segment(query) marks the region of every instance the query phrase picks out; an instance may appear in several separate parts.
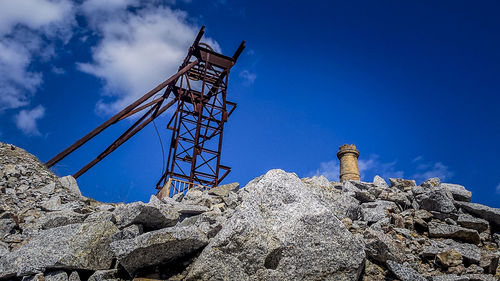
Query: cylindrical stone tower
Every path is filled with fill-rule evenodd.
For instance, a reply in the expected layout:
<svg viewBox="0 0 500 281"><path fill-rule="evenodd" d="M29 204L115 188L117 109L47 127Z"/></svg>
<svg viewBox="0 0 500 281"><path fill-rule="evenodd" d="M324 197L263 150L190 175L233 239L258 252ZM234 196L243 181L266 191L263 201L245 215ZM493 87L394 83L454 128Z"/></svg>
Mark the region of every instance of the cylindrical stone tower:
<svg viewBox="0 0 500 281"><path fill-rule="evenodd" d="M340 181L343 182L347 180L360 180L360 175L358 165L358 158L360 154L353 143L352 145L345 144L339 147L339 151L337 152L337 156L340 161Z"/></svg>

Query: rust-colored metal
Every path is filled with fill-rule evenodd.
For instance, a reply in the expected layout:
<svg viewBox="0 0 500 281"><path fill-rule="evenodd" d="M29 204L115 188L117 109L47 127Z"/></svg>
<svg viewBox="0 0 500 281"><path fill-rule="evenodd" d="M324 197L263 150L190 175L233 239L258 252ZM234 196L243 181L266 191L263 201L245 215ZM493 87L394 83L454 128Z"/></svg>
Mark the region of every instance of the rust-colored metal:
<svg viewBox="0 0 500 281"><path fill-rule="evenodd" d="M218 185L230 171L230 167L221 165L221 150L224 125L236 107L235 103L226 100L227 93L228 77L230 70L245 47L244 40L231 58L216 52L208 45L200 42L205 30L202 26L177 73L172 76L83 137L48 161L45 165L51 167L110 126L139 112L147 110L138 120L91 162L73 175L76 179L112 152L176 103L176 109L168 124L167 128L172 130L172 134L166 171L157 183L156 187L160 189L168 183L177 182L188 183L188 188L197 185L212 187ZM169 188L168 186L168 196L188 189ZM164 89L164 93L158 98L152 97Z"/></svg>

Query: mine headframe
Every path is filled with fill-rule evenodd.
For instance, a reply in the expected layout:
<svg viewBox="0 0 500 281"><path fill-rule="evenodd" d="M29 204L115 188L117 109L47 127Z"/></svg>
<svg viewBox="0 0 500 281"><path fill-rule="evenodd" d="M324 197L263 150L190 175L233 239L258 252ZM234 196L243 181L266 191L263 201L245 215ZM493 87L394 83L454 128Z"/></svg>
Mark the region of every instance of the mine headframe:
<svg viewBox="0 0 500 281"><path fill-rule="evenodd" d="M156 188L161 190L162 196L171 196L195 186L206 188L217 186L228 174L232 168L220 164L221 158L221 149L224 125L228 118L236 108L236 104L226 100L229 72L246 46L244 40L231 58L213 50L209 45L200 42L204 32L203 26L189 49L186 57L176 73L140 98L45 163L49 168L110 126L139 112L143 113L132 125L99 155L73 175L76 179L83 174L167 110L175 105L175 111L169 121L167 127L172 133L166 170L156 184Z"/></svg>

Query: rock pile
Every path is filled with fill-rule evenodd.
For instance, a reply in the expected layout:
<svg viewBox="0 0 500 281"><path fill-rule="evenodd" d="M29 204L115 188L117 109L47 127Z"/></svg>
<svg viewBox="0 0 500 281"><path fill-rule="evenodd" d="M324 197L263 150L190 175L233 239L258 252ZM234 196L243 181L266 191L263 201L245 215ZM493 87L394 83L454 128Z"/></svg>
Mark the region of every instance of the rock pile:
<svg viewBox="0 0 500 281"><path fill-rule="evenodd" d="M210 190L192 189L188 193L162 199L152 196L148 203L113 204L101 203L81 195L75 180L70 176L59 178L49 171L33 156L21 149L7 144L0 143L0 280L39 280L52 281L157 279L164 280L444 280L497 280L500 276L499 260L500 234L500 210L471 202L471 193L462 186L440 182L437 178L430 179L419 186L412 180L390 179L390 185L378 176L372 182L348 181L341 183L330 182L324 177L302 178L280 170L272 170L250 182L242 189L236 184L223 185Z"/></svg>

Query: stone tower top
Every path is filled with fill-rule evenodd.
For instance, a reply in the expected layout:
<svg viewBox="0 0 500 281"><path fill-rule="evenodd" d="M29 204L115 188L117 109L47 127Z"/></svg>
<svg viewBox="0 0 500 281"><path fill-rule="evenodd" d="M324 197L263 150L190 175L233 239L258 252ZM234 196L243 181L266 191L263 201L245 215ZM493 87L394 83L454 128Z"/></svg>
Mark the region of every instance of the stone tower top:
<svg viewBox="0 0 500 281"><path fill-rule="evenodd" d="M343 182L347 180L360 180L360 175L358 165L358 158L360 154L355 145L354 144L348 145L350 144L345 144L340 146L337 155L340 161L340 181Z"/></svg>

